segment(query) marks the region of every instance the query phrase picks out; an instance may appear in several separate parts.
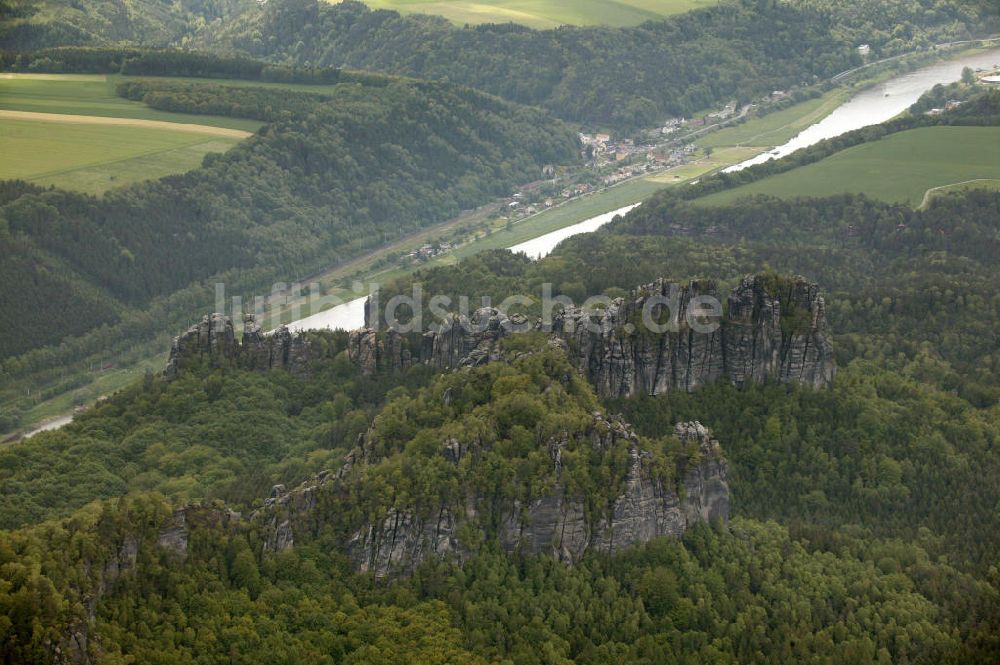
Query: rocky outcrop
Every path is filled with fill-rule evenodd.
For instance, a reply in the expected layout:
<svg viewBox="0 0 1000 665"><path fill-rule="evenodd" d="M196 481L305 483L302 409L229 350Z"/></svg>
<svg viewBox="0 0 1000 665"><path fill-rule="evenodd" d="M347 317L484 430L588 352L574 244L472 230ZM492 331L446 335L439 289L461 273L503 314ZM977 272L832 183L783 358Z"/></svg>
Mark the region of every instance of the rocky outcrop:
<svg viewBox="0 0 1000 665"><path fill-rule="evenodd" d="M683 287L660 280L633 291L627 298L616 299L604 310L588 311L575 308L564 310L554 323L554 333L568 341L571 360L591 381L600 395L607 397L625 397L638 394L658 395L674 390L690 391L724 378L739 386L773 381L802 383L817 389L831 385L834 373L833 351L826 335L825 305L817 286L802 279L759 275L745 278L729 295L724 310L698 317L699 308L706 298L722 302L713 282L693 281Z"/></svg>
<svg viewBox="0 0 1000 665"><path fill-rule="evenodd" d="M640 394L657 395L674 390L691 391L718 380L728 380L739 386L770 381L802 383L817 389L831 385L835 368L831 344L826 333L825 304L817 286L804 279L759 275L745 278L728 296L725 306L714 282L696 280L682 286L663 280L635 289L627 297L614 299L605 308L593 310L572 307L562 310L545 330L564 345L571 362L588 378L601 396L616 398ZM496 309L479 309L472 318L452 317L441 330L425 333L418 345L391 330L383 334L366 328L352 333L348 355L366 373L404 368L418 361L439 368L472 366L497 359L500 354L499 340L513 332L544 328L539 322L532 326L521 316L507 318ZM721 305L706 309L708 301Z"/></svg>
<svg viewBox="0 0 1000 665"><path fill-rule="evenodd" d="M606 418L596 413L585 443L604 449L627 444L631 461L620 492L608 508L590 515L583 496L570 496L561 480L562 452L569 442L564 438L550 441L548 447L556 480L553 490L526 503L515 500L504 506L496 506L491 499L470 494L458 505L441 506L429 513L389 506L381 517L354 530L343 546L358 570L381 577L410 572L429 557L447 557L460 560L468 553L457 535L464 526L479 534L494 533L501 547L509 552L550 555L569 564L579 561L589 550L612 554L659 537L678 536L695 523L713 520L727 521L729 513L728 471L718 443L700 423L678 424L675 433L683 447L696 446L699 460L674 479L657 477L651 453L642 449L638 435L619 418ZM296 537L317 533L322 527L321 513L336 510L337 497L350 495L350 484L361 476L354 474L361 454L353 453L338 473L326 471L314 480L288 493L279 487L251 519L260 525L265 549L275 551L294 546ZM456 440L442 442L441 455L456 465L466 453Z"/></svg>
<svg viewBox="0 0 1000 665"><path fill-rule="evenodd" d="M612 446L623 440L628 441L630 462L622 493L617 497L609 511L595 520L587 518L582 497L567 497L562 487L526 506L515 503L501 530L501 542L505 549L535 554L548 553L560 560L570 563L577 561L589 550L613 554L660 537L682 535L692 524L717 520L727 522L729 515L728 470L718 442L712 439L707 429L697 422L678 424L674 433L683 445L694 443L699 449L699 463L687 470L680 485L681 494L653 473L652 454L641 449L636 434L620 418L596 423L608 434L592 437L592 445Z"/></svg>
<svg viewBox="0 0 1000 665"><path fill-rule="evenodd" d="M783 279L772 276L757 276L744 279L729 297L724 329L726 374L738 386L770 380L802 383L818 389L831 385L835 368L831 346L826 334L825 303L818 287L801 278Z"/></svg>
<svg viewBox="0 0 1000 665"><path fill-rule="evenodd" d="M603 521L598 531L598 549L610 553L663 536L680 536L690 525L700 522L727 521L729 517L728 467L722 455L720 443L712 438L707 428L697 422L676 424L675 435L685 448L693 444L698 450L698 462L687 469L680 484L684 495L679 496L650 473L650 453L642 451L634 443L630 451L630 466L625 485L626 489L616 502L608 519Z"/></svg>
<svg viewBox="0 0 1000 665"><path fill-rule="evenodd" d="M359 572L372 573L379 577L384 577L394 572L411 572L423 561L430 557L444 558L461 556L461 550L457 538L457 524L452 512L446 508L442 508L434 515L425 519L410 513L390 509L384 519L361 530L350 541L347 549Z"/></svg>
<svg viewBox="0 0 1000 665"><path fill-rule="evenodd" d="M165 372L167 378L172 379L187 366L207 362L214 366L236 366L253 370L285 369L295 374L304 374L308 372L310 361L310 349L308 340L303 333L294 334L283 326L268 335L263 333L252 316L246 317L241 341L237 341L231 318L215 313L204 317L200 323L191 327L183 334L174 338Z"/></svg>
<svg viewBox="0 0 1000 665"><path fill-rule="evenodd" d="M451 315L433 330L419 335L404 335L391 329L382 334L371 328L356 330L350 334L348 352L351 359L366 375L382 370L401 370L415 363L427 364L439 369L474 366L500 359L499 340L517 331L529 329L527 318L518 314L508 317L496 308L479 308L471 317L463 315Z"/></svg>
<svg viewBox="0 0 1000 665"><path fill-rule="evenodd" d="M683 287L662 280L635 290L628 297L615 299L604 310L565 309L554 319L552 332L568 342L570 361L590 379L598 394L607 397L619 397L640 394L657 395L676 389L690 391L726 376L721 321L706 321L705 331L692 330L686 314L698 298L719 298L714 283L693 281ZM649 330L649 322L663 330Z"/></svg>

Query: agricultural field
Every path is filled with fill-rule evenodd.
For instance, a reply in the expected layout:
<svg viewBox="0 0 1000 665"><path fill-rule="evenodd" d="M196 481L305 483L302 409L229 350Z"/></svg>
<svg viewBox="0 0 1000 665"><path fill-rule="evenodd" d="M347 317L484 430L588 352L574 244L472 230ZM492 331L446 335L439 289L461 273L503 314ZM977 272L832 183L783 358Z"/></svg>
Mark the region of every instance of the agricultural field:
<svg viewBox="0 0 1000 665"><path fill-rule="evenodd" d="M61 188L97 194L114 187L187 171L198 167L206 153L227 151L242 139L229 136L217 136L165 128L106 124L76 123L6 118L0 111L0 153L13 157L0 162L0 179L23 179L41 185L54 185Z"/></svg>
<svg viewBox="0 0 1000 665"><path fill-rule="evenodd" d="M406 13L420 13L440 15L459 25L472 24L513 22L537 28L552 28L561 25L596 25L629 26L702 7L716 5L718 0L481 0L477 2L470 0L364 0L373 9L390 9Z"/></svg>
<svg viewBox="0 0 1000 665"><path fill-rule="evenodd" d="M704 205L726 204L753 194L765 194L784 198L828 196L843 193L864 193L872 198L890 202L908 203L916 207L922 205L929 191L946 186L975 185L972 181L1000 179L1000 127L927 127L897 133L880 140L850 148L817 162L740 187L708 196L697 201Z"/></svg>
<svg viewBox="0 0 1000 665"><path fill-rule="evenodd" d="M0 152L6 157L0 165L0 179L18 178L39 184L98 194L114 187L187 171L199 166L206 153L227 151L262 124L241 119L162 112L115 96L113 77L81 75L8 75L0 77Z"/></svg>
<svg viewBox="0 0 1000 665"><path fill-rule="evenodd" d="M140 103L120 98L114 93L117 82L131 78L144 78L97 75L23 74L0 74L0 109L18 111L142 119L178 123L194 123L210 126L244 130L252 132L259 128L262 123L245 119L216 116L183 114L155 110ZM229 84L247 84L247 82L214 81Z"/></svg>

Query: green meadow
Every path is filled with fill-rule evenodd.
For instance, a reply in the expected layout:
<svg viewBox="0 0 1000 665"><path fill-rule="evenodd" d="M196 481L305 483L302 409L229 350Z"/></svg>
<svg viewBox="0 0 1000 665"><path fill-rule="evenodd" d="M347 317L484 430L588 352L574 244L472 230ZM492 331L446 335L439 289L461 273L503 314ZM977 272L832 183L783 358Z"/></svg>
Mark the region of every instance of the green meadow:
<svg viewBox="0 0 1000 665"><path fill-rule="evenodd" d="M184 172L198 167L207 152L225 152L238 143L238 138L191 132L179 127L175 130L161 124L147 127L124 125L120 126L35 119L2 117L0 121L0 153L6 157L0 164L0 179L17 178L40 184L97 194L118 186ZM115 96L115 77L96 75L6 75L0 78L0 111L72 115L198 125L253 132L262 124L242 119L164 112Z"/></svg>
<svg viewBox="0 0 1000 665"><path fill-rule="evenodd" d="M206 152L225 152L238 143L239 139L155 128L61 123L0 118L0 153L10 157L0 162L0 179L22 179L42 185L54 185L61 188L97 194L114 187L186 171L199 167Z"/></svg>
<svg viewBox="0 0 1000 665"><path fill-rule="evenodd" d="M1000 179L1000 127L927 127L897 133L875 142L862 144L842 151L818 162L732 189L697 199L701 205L727 204L750 195L765 194L783 198L828 196L843 193L862 193L872 198L889 202L908 203L914 206L922 205L929 190L959 184L976 185L971 181Z"/></svg>
<svg viewBox="0 0 1000 665"><path fill-rule="evenodd" d="M261 126L260 122L238 118L165 112L150 108L141 103L124 99L115 95L115 85L123 77L96 75L0 74L0 109L18 111L142 119L180 123L189 123L243 130L253 132Z"/></svg>
<svg viewBox="0 0 1000 665"><path fill-rule="evenodd" d="M407 13L419 13L440 15L459 25L471 24L515 22L537 28L552 28L561 25L596 25L629 26L702 7L718 5L717 0L482 0L478 1L456 0L365 0L373 9L389 9Z"/></svg>

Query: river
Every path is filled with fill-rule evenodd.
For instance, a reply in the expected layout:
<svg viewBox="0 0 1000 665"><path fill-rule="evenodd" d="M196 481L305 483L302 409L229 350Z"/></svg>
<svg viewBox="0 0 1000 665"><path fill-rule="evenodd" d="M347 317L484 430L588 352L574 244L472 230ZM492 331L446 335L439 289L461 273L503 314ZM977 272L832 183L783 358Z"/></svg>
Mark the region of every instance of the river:
<svg viewBox="0 0 1000 665"><path fill-rule="evenodd" d="M637 203L587 219L584 221L546 234L508 248L514 252L523 252L531 259L539 259L549 254L561 242L571 236L594 231L613 220L616 216L625 214L641 204ZM287 326L293 331L316 329L339 329L351 330L364 326L364 305L367 295L294 322Z"/></svg>
<svg viewBox="0 0 1000 665"><path fill-rule="evenodd" d="M938 84L947 84L959 80L964 67L991 69L1000 61L1000 48L918 69L867 89L854 96L822 120L806 129L787 143L773 150L728 168L726 172L737 171L787 155L826 139L832 138L853 130L887 121L907 110L922 94Z"/></svg>
<svg viewBox="0 0 1000 665"><path fill-rule="evenodd" d="M567 238L578 234L592 232L605 225L619 215L623 215L637 207L641 203L637 203L594 217L584 221L549 233L508 248L515 253L524 253L530 258L536 260L548 255L561 242Z"/></svg>
<svg viewBox="0 0 1000 665"><path fill-rule="evenodd" d="M905 111L925 92L937 84L946 84L959 80L964 67L991 68L1000 61L1000 48L983 52L921 68L859 92L825 118L805 130L783 146L731 167L726 171L735 171L779 157L785 156L797 150L856 129L886 121ZM637 203L586 220L516 245L510 248L513 252L523 252L533 259L538 259L550 253L560 241L577 234L591 232L610 222L617 215L624 214L641 204ZM324 328L352 330L364 326L364 303L366 298L362 297L290 324L292 330L320 329Z"/></svg>

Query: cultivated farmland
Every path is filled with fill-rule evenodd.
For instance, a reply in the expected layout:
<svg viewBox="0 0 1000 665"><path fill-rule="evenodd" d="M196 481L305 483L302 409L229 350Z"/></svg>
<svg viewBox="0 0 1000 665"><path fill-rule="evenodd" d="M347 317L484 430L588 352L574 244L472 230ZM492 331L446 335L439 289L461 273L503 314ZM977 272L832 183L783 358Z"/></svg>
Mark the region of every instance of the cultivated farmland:
<svg viewBox="0 0 1000 665"><path fill-rule="evenodd" d="M113 77L82 75L8 75L0 77L0 153L6 157L0 164L0 179L22 179L42 185L50 185L97 194L118 186L187 171L199 166L206 153L227 151L262 124L241 119L163 112L115 96Z"/></svg>
<svg viewBox="0 0 1000 665"><path fill-rule="evenodd" d="M919 207L929 189L982 179L1000 179L1000 127L929 127L910 130L891 135L881 140L852 147L813 164L808 165L743 186L702 198L697 201L704 205L723 204L754 194L765 194L783 198L802 197L821 197L845 193L862 193L876 199L891 202L905 202Z"/></svg>
<svg viewBox="0 0 1000 665"><path fill-rule="evenodd" d="M440 15L457 24L471 24L515 22L537 28L552 28L561 25L596 25L629 26L698 8L717 4L716 0L485 0L477 1L455 0L367 0L366 4L375 9L391 9L406 13L420 13Z"/></svg>

